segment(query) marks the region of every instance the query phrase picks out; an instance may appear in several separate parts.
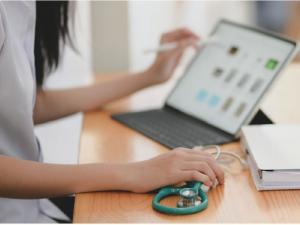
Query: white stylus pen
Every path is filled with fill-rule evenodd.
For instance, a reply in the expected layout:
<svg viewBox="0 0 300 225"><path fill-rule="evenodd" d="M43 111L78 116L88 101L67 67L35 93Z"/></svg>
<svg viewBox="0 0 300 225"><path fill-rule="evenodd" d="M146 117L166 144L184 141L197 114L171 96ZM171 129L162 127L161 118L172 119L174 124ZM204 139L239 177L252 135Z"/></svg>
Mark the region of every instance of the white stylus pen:
<svg viewBox="0 0 300 225"><path fill-rule="evenodd" d="M169 43L161 45L159 47L151 49L146 49L144 52L144 54L155 53L157 53L172 50L178 47L178 44L174 42L175 43ZM197 44L198 47L202 46L206 44L221 44L214 38L210 38L206 40L200 40Z"/></svg>

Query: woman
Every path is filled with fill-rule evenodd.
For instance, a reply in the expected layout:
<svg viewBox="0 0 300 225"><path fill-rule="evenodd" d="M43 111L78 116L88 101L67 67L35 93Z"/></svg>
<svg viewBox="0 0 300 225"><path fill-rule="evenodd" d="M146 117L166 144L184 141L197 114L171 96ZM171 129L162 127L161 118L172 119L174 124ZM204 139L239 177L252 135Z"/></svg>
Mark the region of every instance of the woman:
<svg viewBox="0 0 300 225"><path fill-rule="evenodd" d="M170 78L184 51L188 47L196 44L198 37L187 29L180 29L163 35L160 43L179 42L179 48L158 55L151 67L144 71L103 84L95 84L83 87L57 91L44 91L42 85L45 77L51 70L56 68L59 62L61 49L68 39L68 2L6 2L0 1L0 153L0 222L49 222L53 221L41 207L38 199L62 196L74 193L94 191L115 190L122 190L143 193L167 185L190 180L201 181L210 187L216 178L222 184L224 180L223 172L210 155L186 149L180 148L163 155L145 161L123 164L109 164L105 163L81 165L59 165L42 163L42 155L37 141L34 134L34 124L50 121L81 111L92 110L112 101L135 92L143 88L162 83Z"/></svg>

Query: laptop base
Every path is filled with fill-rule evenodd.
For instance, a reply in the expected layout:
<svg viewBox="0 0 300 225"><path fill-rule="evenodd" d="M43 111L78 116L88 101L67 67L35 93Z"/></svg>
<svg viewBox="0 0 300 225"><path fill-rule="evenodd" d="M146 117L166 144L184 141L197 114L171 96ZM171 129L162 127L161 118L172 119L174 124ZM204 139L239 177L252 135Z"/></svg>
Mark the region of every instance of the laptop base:
<svg viewBox="0 0 300 225"><path fill-rule="evenodd" d="M213 144L222 144L234 141L236 137L211 126L201 121L184 114L170 107L163 107L165 108L136 112L124 113L111 116L112 118L129 127L160 143L165 146L172 149L172 148L181 147L191 148L195 146L201 146ZM272 121L261 111L259 111L250 124L255 124L272 123Z"/></svg>

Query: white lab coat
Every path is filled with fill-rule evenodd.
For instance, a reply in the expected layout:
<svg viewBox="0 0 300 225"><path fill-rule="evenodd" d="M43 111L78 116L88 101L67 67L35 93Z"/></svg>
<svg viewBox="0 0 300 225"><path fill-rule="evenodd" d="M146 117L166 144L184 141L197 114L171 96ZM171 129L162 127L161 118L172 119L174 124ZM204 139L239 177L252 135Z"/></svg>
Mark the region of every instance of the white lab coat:
<svg viewBox="0 0 300 225"><path fill-rule="evenodd" d="M38 161L42 161L42 154L34 134L33 111L36 90L35 83L34 50L35 22L35 1L0 1L0 154L22 159ZM0 198L0 223L9 222L27 223L28 222L55 222L46 214L50 214L59 218L65 218L59 210L48 201L48 210L44 210L45 207L41 200L27 200ZM55 216L51 213L55 211Z"/></svg>

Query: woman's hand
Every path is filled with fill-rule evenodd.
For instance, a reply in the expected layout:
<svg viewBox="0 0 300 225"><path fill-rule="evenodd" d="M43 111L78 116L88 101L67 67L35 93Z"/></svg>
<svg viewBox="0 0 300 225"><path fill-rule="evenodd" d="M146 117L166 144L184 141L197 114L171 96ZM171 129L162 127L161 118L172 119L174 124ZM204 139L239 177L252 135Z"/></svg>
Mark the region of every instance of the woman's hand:
<svg viewBox="0 0 300 225"><path fill-rule="evenodd" d="M173 74L184 52L187 48L192 46L197 47L197 42L199 41L199 37L193 32L186 28L181 28L183 29L178 29L174 31L163 34L161 38L160 44L177 43L178 47L172 50L167 51L159 53L151 67L146 72L151 84L157 84L162 83L168 80Z"/></svg>
<svg viewBox="0 0 300 225"><path fill-rule="evenodd" d="M208 186L212 186L216 178L220 184L224 184L224 173L215 160L212 155L206 152L202 152L198 150L194 150L182 148L178 148L167 153L146 161L133 163L129 171L127 171L127 176L131 177L128 183L128 189L133 192L142 193L150 191L168 185L172 185L187 181L199 181Z"/></svg>

